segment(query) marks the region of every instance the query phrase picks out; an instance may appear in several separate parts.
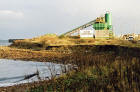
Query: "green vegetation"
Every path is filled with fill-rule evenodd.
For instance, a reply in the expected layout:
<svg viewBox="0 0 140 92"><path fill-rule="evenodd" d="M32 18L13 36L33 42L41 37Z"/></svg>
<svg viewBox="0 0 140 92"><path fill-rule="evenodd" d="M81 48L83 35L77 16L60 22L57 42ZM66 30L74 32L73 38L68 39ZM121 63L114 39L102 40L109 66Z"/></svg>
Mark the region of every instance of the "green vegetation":
<svg viewBox="0 0 140 92"><path fill-rule="evenodd" d="M139 55L136 54L130 55L135 52L132 52L133 48L126 48L120 47L116 50L121 50L119 51L115 51L116 47L112 46L100 46L95 49L97 51L102 50L99 52L92 52L88 53L88 51L86 54L82 52L75 52L70 56L72 57L66 57L65 62L70 62L77 65L78 67L78 69L72 71L67 73L67 74L58 78L54 78L54 79L49 81L48 83L39 85L38 87L32 88L31 88L29 92L139 92L140 90L140 83L139 85L140 79L140 74L139 67L140 69L140 64L139 59L140 61ZM136 53L140 53L139 52L140 49L137 49ZM127 52L123 52L124 49Z"/></svg>
<svg viewBox="0 0 140 92"><path fill-rule="evenodd" d="M59 37L55 35L48 35L47 33L47 35L31 39L19 40L15 41L8 50L6 49L0 49L1 50L0 54L0 58L8 58L27 60L50 62L55 61L56 63L69 64L75 65L78 67L73 67L71 70L64 74L59 77L54 77L49 80L42 81L29 84L26 87L24 83L22 86L15 86L12 88L10 90L17 90L17 92L22 89L22 92L77 92L139 92L140 90L140 70L139 72L140 64L140 44L137 43L137 41L126 41L117 39L103 40L88 39L72 38L61 36ZM15 89L18 87L20 89ZM10 89L8 87L7 90L8 90ZM21 48L19 49L16 48ZM27 50L24 49L29 49Z"/></svg>
<svg viewBox="0 0 140 92"><path fill-rule="evenodd" d="M14 89L18 91L14 91L14 92L18 92L22 89L20 92L71 92L139 92L140 90L140 83L139 85L140 79L140 69L139 71L140 65L140 56L139 51L140 53L140 48L128 47L110 45L106 45L90 46L88 45L86 46L70 47L72 52L70 52L72 53L60 58L58 62L61 62L62 64L66 64L68 63L74 65L78 66L77 67L73 67L71 71L69 71L65 74L60 76L61 77L53 77L49 80L32 83L27 86L23 84L22 86L16 86L10 89L10 90Z"/></svg>

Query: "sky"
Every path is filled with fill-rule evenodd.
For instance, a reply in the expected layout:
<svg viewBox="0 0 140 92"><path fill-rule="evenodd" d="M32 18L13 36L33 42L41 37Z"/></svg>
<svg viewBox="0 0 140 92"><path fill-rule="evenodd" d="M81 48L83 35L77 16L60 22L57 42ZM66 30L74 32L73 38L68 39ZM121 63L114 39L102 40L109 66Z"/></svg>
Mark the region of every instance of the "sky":
<svg viewBox="0 0 140 92"><path fill-rule="evenodd" d="M19 39L30 38L40 36L49 33L54 33L58 35L59 35L68 31L74 28L93 20L100 16L105 14L106 11L110 11L112 14L112 21L114 29L115 34L117 35L131 33L140 33L140 21L140 1L138 0L0 0L0 39Z"/></svg>

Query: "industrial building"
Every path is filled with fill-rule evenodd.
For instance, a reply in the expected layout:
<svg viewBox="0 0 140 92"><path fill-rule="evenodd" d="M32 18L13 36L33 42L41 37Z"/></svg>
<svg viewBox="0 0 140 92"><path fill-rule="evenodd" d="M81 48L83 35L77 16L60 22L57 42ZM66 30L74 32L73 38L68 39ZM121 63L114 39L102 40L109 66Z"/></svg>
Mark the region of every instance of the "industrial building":
<svg viewBox="0 0 140 92"><path fill-rule="evenodd" d="M94 20L87 23L81 26L74 29L63 34L65 36L75 36L75 34L78 36L80 36L80 38L88 38L103 39L109 39L113 38L113 31L112 20L112 16L110 12L106 12L104 16L102 17L98 17ZM95 30L96 31L92 30L83 30L86 28L91 26L93 26L93 27Z"/></svg>
<svg viewBox="0 0 140 92"><path fill-rule="evenodd" d="M93 25L94 30L95 28L95 39L107 38L108 39L113 37L113 30L112 21L112 17L111 13L107 12L104 17L100 17L96 19L96 21Z"/></svg>
<svg viewBox="0 0 140 92"><path fill-rule="evenodd" d="M126 40L140 40L140 34L130 33L132 34L125 34L120 37L121 39Z"/></svg>

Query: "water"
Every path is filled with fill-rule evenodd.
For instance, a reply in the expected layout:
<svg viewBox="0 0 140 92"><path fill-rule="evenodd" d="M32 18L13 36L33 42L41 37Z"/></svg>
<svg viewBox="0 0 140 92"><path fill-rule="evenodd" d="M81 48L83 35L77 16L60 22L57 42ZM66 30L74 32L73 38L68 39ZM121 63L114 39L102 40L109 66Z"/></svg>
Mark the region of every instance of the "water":
<svg viewBox="0 0 140 92"><path fill-rule="evenodd" d="M61 74L63 70L64 72L65 70L65 66L67 69L68 71L68 67L71 67L71 65L66 65L51 63L45 62L47 63L43 62L39 62L25 61L16 60L18 61L13 60L1 59L0 60L0 87L11 86L19 84L32 82L36 81L49 79L53 76L57 76ZM8 42L8 40L0 40L0 46L7 46L11 44L11 43ZM36 75L27 79L25 79L25 76L27 76L35 74L38 70L39 72L39 76Z"/></svg>
<svg viewBox="0 0 140 92"><path fill-rule="evenodd" d="M0 40L0 46L7 46L11 44L11 42L10 44L8 40Z"/></svg>
<svg viewBox="0 0 140 92"><path fill-rule="evenodd" d="M65 66L61 64L50 63L46 62L47 63L43 62L42 64L42 62L22 61L18 60L16 61L14 60L0 59L0 87L9 86L10 86L23 83L27 83L37 81L38 81L40 77L41 80L45 80L51 78L53 76L57 76L61 74L62 72L62 70ZM38 70L39 72L39 78L37 75L32 77L28 79L25 79L25 75L26 76L36 73Z"/></svg>

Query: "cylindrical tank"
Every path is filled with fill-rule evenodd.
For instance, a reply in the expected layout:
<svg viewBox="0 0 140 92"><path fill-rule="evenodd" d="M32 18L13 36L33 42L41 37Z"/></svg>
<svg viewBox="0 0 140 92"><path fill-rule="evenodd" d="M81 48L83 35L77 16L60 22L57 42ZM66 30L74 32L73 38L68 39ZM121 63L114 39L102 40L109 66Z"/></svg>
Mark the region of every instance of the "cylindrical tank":
<svg viewBox="0 0 140 92"><path fill-rule="evenodd" d="M105 21L108 25L112 25L112 16L110 12L107 12L105 15Z"/></svg>

